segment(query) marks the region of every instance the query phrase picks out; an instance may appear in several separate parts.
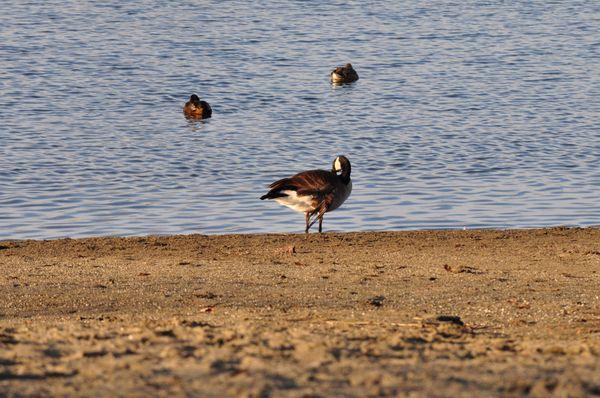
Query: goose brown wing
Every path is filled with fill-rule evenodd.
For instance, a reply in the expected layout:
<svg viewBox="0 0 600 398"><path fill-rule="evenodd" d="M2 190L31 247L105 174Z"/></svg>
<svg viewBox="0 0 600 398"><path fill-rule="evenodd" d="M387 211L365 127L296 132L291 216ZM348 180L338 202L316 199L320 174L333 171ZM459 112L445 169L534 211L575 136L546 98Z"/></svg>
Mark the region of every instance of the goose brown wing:
<svg viewBox="0 0 600 398"><path fill-rule="evenodd" d="M304 195L310 195L318 201L316 208L322 213L326 212L334 200L336 188L337 177L334 173L322 170L311 170L313 171L302 172L292 177L297 188L297 194L301 196Z"/></svg>
<svg viewBox="0 0 600 398"><path fill-rule="evenodd" d="M318 199L320 202L326 199L335 190L335 180L336 176L332 173L324 170L309 170L297 174L291 177L282 179L275 182L269 186L270 190L267 194L262 197L267 198L274 198L284 196L288 196L281 192L288 190L296 191L298 195L311 195Z"/></svg>
<svg viewBox="0 0 600 398"><path fill-rule="evenodd" d="M335 188L335 181L336 177L333 173L323 170L312 170L303 172L297 174L291 178L293 184L296 188L298 195L312 195L320 198L332 192Z"/></svg>

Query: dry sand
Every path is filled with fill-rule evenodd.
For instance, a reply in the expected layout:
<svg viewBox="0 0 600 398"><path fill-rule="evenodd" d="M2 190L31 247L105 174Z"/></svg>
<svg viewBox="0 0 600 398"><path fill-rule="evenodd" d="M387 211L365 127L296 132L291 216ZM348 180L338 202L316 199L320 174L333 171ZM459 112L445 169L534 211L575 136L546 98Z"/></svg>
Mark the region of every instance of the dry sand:
<svg viewBox="0 0 600 398"><path fill-rule="evenodd" d="M0 396L251 396L255 397L384 396L600 396L600 229L553 229L506 231L442 231L292 235L189 236L0 242Z"/></svg>

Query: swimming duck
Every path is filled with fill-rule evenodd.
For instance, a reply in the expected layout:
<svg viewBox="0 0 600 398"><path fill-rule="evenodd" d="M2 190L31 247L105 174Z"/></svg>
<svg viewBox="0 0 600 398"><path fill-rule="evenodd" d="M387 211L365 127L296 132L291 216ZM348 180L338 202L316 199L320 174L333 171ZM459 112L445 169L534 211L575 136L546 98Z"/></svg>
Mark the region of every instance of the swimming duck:
<svg viewBox="0 0 600 398"><path fill-rule="evenodd" d="M350 178L351 168L349 160L344 156L338 156L334 159L331 171L321 170L310 170L301 172L290 177L279 180L271 184L269 192L262 196L260 200L273 199L277 202L294 210L305 213L305 233L309 232L310 227L318 220L319 224L318 230L321 234L324 213L334 210L341 206L351 193L352 187L352 182ZM312 216L316 217L310 222Z"/></svg>
<svg viewBox="0 0 600 398"><path fill-rule="evenodd" d="M344 66L335 68L330 75L332 83L350 83L355 81L359 79L357 72L355 71L350 63L349 63Z"/></svg>
<svg viewBox="0 0 600 398"><path fill-rule="evenodd" d="M183 112L186 117L194 119L201 119L210 118L212 114L212 110L210 106L206 101L202 101L196 94L190 95L190 100L186 102L183 108Z"/></svg>

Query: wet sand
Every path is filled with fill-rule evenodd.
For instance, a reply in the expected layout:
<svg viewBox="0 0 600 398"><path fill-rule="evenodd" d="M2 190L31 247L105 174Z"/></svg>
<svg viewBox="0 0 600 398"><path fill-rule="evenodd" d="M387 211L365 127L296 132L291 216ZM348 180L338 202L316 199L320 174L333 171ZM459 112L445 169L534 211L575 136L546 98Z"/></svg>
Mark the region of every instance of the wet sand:
<svg viewBox="0 0 600 398"><path fill-rule="evenodd" d="M0 396L204 396L208 397L433 396L600 396L600 229L546 229L503 231L438 231L275 235L185 236L0 242Z"/></svg>

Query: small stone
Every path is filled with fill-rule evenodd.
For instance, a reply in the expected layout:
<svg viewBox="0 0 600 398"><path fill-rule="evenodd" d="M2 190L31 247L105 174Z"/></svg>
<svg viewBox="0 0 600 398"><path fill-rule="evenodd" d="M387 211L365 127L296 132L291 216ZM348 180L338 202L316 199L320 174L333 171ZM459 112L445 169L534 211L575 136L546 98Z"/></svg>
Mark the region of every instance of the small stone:
<svg viewBox="0 0 600 398"><path fill-rule="evenodd" d="M464 323L459 316L443 315L439 315L436 319L441 322L446 322L455 324L460 326L464 326Z"/></svg>
<svg viewBox="0 0 600 398"><path fill-rule="evenodd" d="M368 303L372 305L377 307L381 307L382 306L385 299L386 298L382 295L378 295L380 296L376 296L369 298Z"/></svg>

